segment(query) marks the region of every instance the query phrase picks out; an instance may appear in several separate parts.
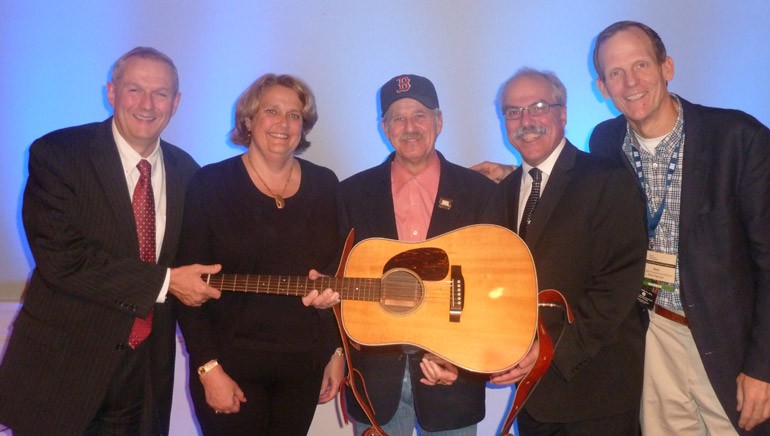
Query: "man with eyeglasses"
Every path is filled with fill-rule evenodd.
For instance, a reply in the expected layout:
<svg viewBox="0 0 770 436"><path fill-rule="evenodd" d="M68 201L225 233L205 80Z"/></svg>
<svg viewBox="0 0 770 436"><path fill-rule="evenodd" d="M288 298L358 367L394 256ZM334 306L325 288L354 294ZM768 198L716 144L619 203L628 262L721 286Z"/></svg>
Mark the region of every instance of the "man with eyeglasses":
<svg viewBox="0 0 770 436"><path fill-rule="evenodd" d="M564 137L567 116L565 87L553 73L523 68L505 83L500 100L509 140L522 156L523 164L499 183L505 195L507 226L519 233L531 250L537 271L539 289L557 289L565 295L575 315L574 323L567 325L555 351L551 366L532 393L518 419L520 435L553 435L551 434L633 436L639 433L638 411L642 385L644 332L636 301L638 286L643 275L646 245L642 203L634 181L621 165L580 151ZM538 347L534 348L516 368L490 378L494 384L516 383L529 371L537 357ZM554 340L561 328L561 313L544 310L543 315Z"/></svg>

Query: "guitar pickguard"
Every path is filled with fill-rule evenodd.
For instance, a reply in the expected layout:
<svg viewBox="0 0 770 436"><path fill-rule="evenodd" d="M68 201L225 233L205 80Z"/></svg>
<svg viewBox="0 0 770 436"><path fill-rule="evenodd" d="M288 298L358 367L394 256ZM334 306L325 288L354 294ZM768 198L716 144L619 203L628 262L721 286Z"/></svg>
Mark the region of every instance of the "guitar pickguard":
<svg viewBox="0 0 770 436"><path fill-rule="evenodd" d="M410 249L402 252L394 256L386 262L383 268L383 273L387 273L390 269L401 268L406 269L414 272L421 280L428 281L436 281L441 280L447 276L449 269L449 257L446 251L442 249L434 247L425 247Z"/></svg>
<svg viewBox="0 0 770 436"><path fill-rule="evenodd" d="M380 303L384 310L395 315L407 315L417 309L424 300L425 292L422 280L433 281L441 280L446 277L449 266L448 254L443 249L432 247L426 247L407 250L397 254L384 264L382 282L383 286Z"/></svg>

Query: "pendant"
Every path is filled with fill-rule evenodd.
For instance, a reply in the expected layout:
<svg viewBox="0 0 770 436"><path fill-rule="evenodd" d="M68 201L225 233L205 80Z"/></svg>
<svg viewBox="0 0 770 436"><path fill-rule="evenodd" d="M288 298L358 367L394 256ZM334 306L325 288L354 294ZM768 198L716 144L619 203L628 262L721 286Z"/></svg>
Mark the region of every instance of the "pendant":
<svg viewBox="0 0 770 436"><path fill-rule="evenodd" d="M278 195L274 195L275 203L277 208L279 209L283 209L285 206L285 202L282 196Z"/></svg>

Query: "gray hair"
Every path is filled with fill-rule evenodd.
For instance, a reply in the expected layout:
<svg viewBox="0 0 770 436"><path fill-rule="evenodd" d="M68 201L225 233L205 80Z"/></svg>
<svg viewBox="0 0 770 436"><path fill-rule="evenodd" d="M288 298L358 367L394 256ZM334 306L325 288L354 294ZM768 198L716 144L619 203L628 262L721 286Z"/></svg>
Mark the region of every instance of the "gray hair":
<svg viewBox="0 0 770 436"><path fill-rule="evenodd" d="M556 104L562 104L566 109L567 97L567 93L566 88L559 78L553 72L545 70L538 70L528 67L524 67L520 69L504 83L502 89L503 93L511 83L522 77L538 77L544 79L550 83L552 87L553 95Z"/></svg>
<svg viewBox="0 0 770 436"><path fill-rule="evenodd" d="M121 78L126 63L129 59L134 58L148 59L164 63L169 66L172 72L173 86L175 95L179 90L179 79L177 69L170 57L156 49L151 47L137 47L122 55L114 64L112 70L111 81L116 84Z"/></svg>

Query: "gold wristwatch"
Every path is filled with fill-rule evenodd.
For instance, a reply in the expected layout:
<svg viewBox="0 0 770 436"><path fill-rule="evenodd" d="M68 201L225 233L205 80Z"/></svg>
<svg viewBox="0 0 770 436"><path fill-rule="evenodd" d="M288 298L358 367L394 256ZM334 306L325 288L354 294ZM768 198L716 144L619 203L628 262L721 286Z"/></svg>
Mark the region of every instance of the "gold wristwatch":
<svg viewBox="0 0 770 436"><path fill-rule="evenodd" d="M199 375L203 375L209 372L217 366L219 365L218 361L215 359L210 361L199 367L197 371Z"/></svg>

